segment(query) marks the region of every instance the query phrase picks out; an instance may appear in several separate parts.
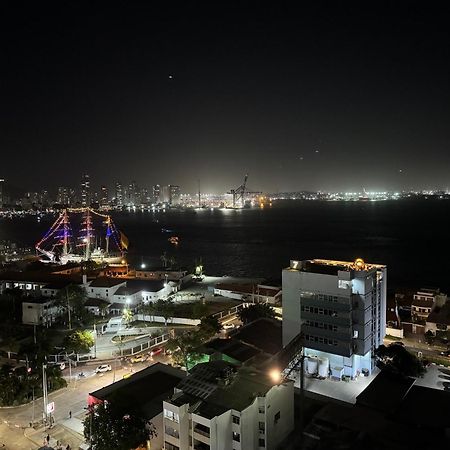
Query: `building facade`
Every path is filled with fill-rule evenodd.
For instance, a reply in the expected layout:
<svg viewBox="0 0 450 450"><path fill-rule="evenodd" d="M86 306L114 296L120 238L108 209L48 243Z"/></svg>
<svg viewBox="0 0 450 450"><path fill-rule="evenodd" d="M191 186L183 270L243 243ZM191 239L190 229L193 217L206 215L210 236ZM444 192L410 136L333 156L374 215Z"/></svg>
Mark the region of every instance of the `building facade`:
<svg viewBox="0 0 450 450"><path fill-rule="evenodd" d="M197 449L224 450L249 450L276 449L294 428L294 395L293 382L288 380L275 384L267 374L247 366L238 369L222 360L199 364L192 369L190 375L177 386L174 396L169 400L163 402L164 434L164 448L168 450Z"/></svg>
<svg viewBox="0 0 450 450"><path fill-rule="evenodd" d="M331 372L353 377L362 371L372 371L375 365L374 350L384 342L386 324L386 282L387 270L385 265L367 264L361 259L351 262L320 260L291 261L290 267L283 271L283 346L289 344L299 333L303 334L304 351L307 356L315 356L328 360Z"/></svg>

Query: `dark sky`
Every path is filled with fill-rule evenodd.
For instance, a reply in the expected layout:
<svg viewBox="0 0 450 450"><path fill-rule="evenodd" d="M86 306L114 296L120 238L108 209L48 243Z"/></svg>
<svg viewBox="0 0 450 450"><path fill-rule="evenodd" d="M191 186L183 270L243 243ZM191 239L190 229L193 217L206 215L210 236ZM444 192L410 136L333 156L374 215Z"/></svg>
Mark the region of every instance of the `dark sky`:
<svg viewBox="0 0 450 450"><path fill-rule="evenodd" d="M89 172L95 184L137 181L139 185L180 184L183 192L195 191L199 177L204 191L223 192L240 184L245 172L249 172L249 188L271 192L291 190L369 190L449 187L450 147L450 10L434 2L312 2L300 8L298 3L273 2L269 8L260 2L125 2L93 7L91 2L66 1L55 3L53 9L28 9L25 2L1 2L0 174L12 184L28 189L78 184L82 172Z"/></svg>

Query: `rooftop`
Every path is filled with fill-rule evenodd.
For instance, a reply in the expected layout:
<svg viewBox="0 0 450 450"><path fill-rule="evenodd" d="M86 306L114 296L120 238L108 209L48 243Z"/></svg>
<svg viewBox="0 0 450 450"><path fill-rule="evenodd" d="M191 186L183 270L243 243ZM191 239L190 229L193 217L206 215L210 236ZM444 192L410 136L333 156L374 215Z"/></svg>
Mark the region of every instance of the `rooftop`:
<svg viewBox="0 0 450 450"><path fill-rule="evenodd" d="M116 278L108 277L98 277L89 284L89 287L106 288L108 288L122 284L126 282L126 280Z"/></svg>
<svg viewBox="0 0 450 450"><path fill-rule="evenodd" d="M427 319L427 322L435 323L449 326L450 324L450 301L448 301L441 307L436 307L429 315Z"/></svg>
<svg viewBox="0 0 450 450"><path fill-rule="evenodd" d="M154 417L162 411L162 401L171 396L174 388L187 374L183 371L161 363L157 363L134 374L130 377L109 385L90 394L89 395L99 400L106 400L119 403L125 409L134 409L137 407L146 417L150 419Z"/></svg>
<svg viewBox="0 0 450 450"><path fill-rule="evenodd" d="M0 280L7 281L27 282L31 282L47 284L54 283L77 284L81 284L82 280L82 276L78 274L72 275L65 275L55 274L42 270L37 271L12 271L0 272Z"/></svg>
<svg viewBox="0 0 450 450"><path fill-rule="evenodd" d="M161 291L164 287L165 283L163 280L152 280L128 279L127 282L127 288L135 289L143 291L152 292L157 292Z"/></svg>
<svg viewBox="0 0 450 450"><path fill-rule="evenodd" d="M117 290L114 294L114 295L121 296L126 296L133 295L137 293L142 291L142 289L138 287L134 287L122 286L117 289Z"/></svg>
<svg viewBox="0 0 450 450"><path fill-rule="evenodd" d="M247 284L225 283L218 283L215 285L215 289L225 290L229 290L229 291L247 294L253 294L263 296L275 296L281 291L281 287L263 286L255 284Z"/></svg>
<svg viewBox="0 0 450 450"><path fill-rule="evenodd" d="M290 266L287 270L294 270L311 273L315 273L335 276L341 271L353 272L385 269L386 265L372 264L367 263L360 258L359 258L352 262L332 260L317 259L300 261L294 260L291 261Z"/></svg>
<svg viewBox="0 0 450 450"><path fill-rule="evenodd" d="M99 298L95 298L89 297L86 301L84 305L84 306L91 307L109 307L109 302L105 300Z"/></svg>
<svg viewBox="0 0 450 450"><path fill-rule="evenodd" d="M369 408L387 413L392 412L401 404L405 396L413 384L415 380L409 377L403 377L391 373L387 371L381 371L378 375L361 394L358 395L356 399L356 405L361 406L369 407Z"/></svg>
<svg viewBox="0 0 450 450"><path fill-rule="evenodd" d="M233 359L242 363L250 359L254 356L259 353L259 350L238 340L233 338L229 339L221 339L217 338L205 344L205 347L214 351L219 352Z"/></svg>
<svg viewBox="0 0 450 450"><path fill-rule="evenodd" d="M275 319L261 318L239 329L232 337L243 342L263 351L264 352L273 355L277 354L283 348L282 341L282 326L280 321Z"/></svg>
<svg viewBox="0 0 450 450"><path fill-rule="evenodd" d="M231 364L223 361L213 361L206 363L201 363L194 367L189 375L177 387L183 393L175 393L170 402L179 406L183 404L189 403L192 412L207 418L211 418L221 414L231 409L241 411L248 407L259 396L263 396L275 385L268 374L251 367L242 367L238 369Z"/></svg>

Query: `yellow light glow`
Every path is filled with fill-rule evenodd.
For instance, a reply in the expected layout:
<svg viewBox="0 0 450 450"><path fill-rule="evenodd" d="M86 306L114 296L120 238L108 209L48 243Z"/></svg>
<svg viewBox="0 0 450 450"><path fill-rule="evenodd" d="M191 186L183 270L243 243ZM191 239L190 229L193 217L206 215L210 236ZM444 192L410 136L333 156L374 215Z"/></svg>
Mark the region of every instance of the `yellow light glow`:
<svg viewBox="0 0 450 450"><path fill-rule="evenodd" d="M270 371L269 375L273 382L275 383L279 383L281 380L281 374L279 370L275 369L274 369Z"/></svg>

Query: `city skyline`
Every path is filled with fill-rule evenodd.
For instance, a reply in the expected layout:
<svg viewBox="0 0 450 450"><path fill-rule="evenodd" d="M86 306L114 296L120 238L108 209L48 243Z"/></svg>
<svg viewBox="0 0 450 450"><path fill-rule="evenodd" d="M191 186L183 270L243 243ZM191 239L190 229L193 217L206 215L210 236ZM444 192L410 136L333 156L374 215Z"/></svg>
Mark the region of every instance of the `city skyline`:
<svg viewBox="0 0 450 450"><path fill-rule="evenodd" d="M30 191L45 177L51 189L61 185L78 185L79 173L86 172L98 181L114 174L114 179L134 178L138 184L177 183L186 192L196 192L199 178L205 191L221 193L239 185L248 171L250 189L270 192L305 190L346 191L448 188L449 59L446 26L449 8L423 10L410 3L406 9L399 4L329 6L309 5L301 10L279 5L252 7L248 4L220 6L195 4L176 6L129 5L125 8L87 9L82 6L66 6L48 11L6 7L4 13L5 69L2 74L2 177Z"/></svg>

